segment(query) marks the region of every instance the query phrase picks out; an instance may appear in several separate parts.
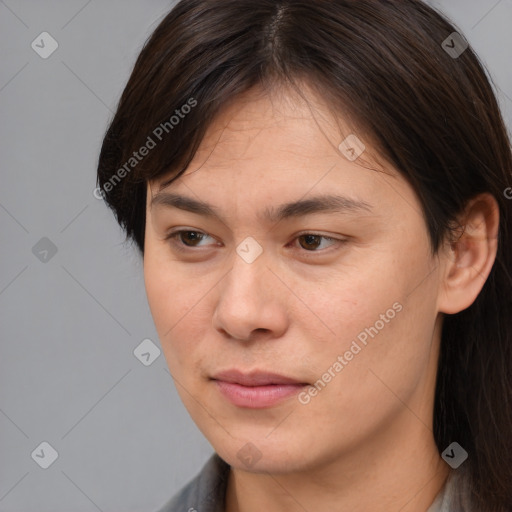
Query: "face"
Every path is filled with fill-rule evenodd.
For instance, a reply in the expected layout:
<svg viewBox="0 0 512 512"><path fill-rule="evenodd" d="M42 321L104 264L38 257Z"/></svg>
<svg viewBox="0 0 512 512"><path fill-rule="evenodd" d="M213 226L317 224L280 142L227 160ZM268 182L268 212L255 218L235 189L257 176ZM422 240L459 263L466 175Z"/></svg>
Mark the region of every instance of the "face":
<svg viewBox="0 0 512 512"><path fill-rule="evenodd" d="M288 93L271 98L248 94L224 110L209 129L192 163L178 180L159 190L170 175L148 184L144 264L146 293L164 353L182 401L196 424L217 451L231 466L248 469L251 456L258 471L298 471L337 459L384 438L393 428L396 435L411 422L431 421L438 343L439 261L431 256L426 225L414 189L391 167L369 169L371 146L362 133L352 132L367 148L356 160L359 146L349 137L354 152L339 144L351 133L342 119L331 119L329 107L310 95L311 108ZM190 208L167 193L210 204L211 212ZM218 374L234 369L253 381ZM339 196L336 209L333 203L327 196ZM298 202L294 207L280 208L285 204Z"/></svg>

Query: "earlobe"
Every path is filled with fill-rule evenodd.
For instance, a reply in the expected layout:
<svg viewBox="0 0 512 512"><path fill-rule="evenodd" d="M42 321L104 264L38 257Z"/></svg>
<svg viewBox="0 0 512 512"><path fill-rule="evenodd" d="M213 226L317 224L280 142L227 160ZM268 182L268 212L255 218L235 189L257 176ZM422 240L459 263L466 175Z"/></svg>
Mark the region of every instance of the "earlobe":
<svg viewBox="0 0 512 512"><path fill-rule="evenodd" d="M455 314L467 308L475 301L490 273L497 254L499 219L499 207L495 198L490 193L483 193L472 199L466 207L463 214L459 219L461 230L455 239L445 243L449 246L441 258L445 270L441 278L438 306L439 311L448 314Z"/></svg>

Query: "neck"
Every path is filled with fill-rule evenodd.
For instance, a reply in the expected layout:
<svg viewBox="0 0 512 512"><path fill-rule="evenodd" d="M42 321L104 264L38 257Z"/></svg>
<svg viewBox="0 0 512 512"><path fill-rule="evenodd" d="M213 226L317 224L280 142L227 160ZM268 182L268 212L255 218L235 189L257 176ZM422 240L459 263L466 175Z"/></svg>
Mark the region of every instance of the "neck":
<svg viewBox="0 0 512 512"><path fill-rule="evenodd" d="M306 470L287 474L253 473L231 467L226 492L226 512L303 512L307 510L322 510L362 512L388 512L393 509L402 512L426 512L443 486L449 473L449 468L440 457L431 431L406 408L400 422L394 422L393 427L374 436L371 441L347 453L339 454Z"/></svg>

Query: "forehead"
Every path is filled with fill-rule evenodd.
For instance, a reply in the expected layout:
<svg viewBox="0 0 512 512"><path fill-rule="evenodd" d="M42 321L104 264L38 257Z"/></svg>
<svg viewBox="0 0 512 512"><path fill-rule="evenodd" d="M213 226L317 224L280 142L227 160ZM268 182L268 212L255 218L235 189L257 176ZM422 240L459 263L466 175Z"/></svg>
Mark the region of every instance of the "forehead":
<svg viewBox="0 0 512 512"><path fill-rule="evenodd" d="M369 140L360 132L356 135L353 127L312 94L305 100L294 93L282 92L270 95L255 90L235 99L221 111L209 126L193 159L186 170L178 179L173 181L174 172L152 181L148 196L148 202L171 205L171 200L154 201L155 196L162 191L177 193L203 199L219 197L223 203L243 200L249 196L264 202L282 205L286 198L289 202L312 195L325 197L331 192L343 192L343 199L328 199L332 204L345 202L346 210L357 203L364 208L370 202L360 197L359 191L366 189L367 199L382 190L382 171L396 180L398 173L391 167L377 164ZM347 158L345 140L349 141L357 152L363 150L357 159ZM286 213L269 206L263 213L269 219ZM195 209L198 213L202 206L195 204ZM294 207L288 204L287 213Z"/></svg>
<svg viewBox="0 0 512 512"><path fill-rule="evenodd" d="M343 107L326 103L311 87L303 83L300 94L289 87L276 87L270 90L265 90L257 86L237 96L222 107L208 127L191 163L184 174L190 174L196 171L200 165L209 169L215 167L232 167L233 160L249 159L272 160L277 164L290 161L306 159L316 161L337 158L346 154L340 151L340 144L349 139L349 145L357 148L358 143L364 145L364 153L357 158L357 164L362 165L383 167L382 162L386 163L387 172L393 173L392 167L374 148L374 144L369 134L352 121ZM152 182L164 185L168 180L168 176L162 176Z"/></svg>
<svg viewBox="0 0 512 512"><path fill-rule="evenodd" d="M208 128L196 154L197 159L208 157L208 166L221 165L231 159L253 158L280 160L278 153L282 153L282 158L292 161L297 158L306 158L339 157L339 144L348 135L358 131L360 138L368 139L359 128L352 126L348 119L334 113L332 105L328 105L309 89L303 97L291 89L276 89L265 93L261 88L255 88L239 96L223 107Z"/></svg>

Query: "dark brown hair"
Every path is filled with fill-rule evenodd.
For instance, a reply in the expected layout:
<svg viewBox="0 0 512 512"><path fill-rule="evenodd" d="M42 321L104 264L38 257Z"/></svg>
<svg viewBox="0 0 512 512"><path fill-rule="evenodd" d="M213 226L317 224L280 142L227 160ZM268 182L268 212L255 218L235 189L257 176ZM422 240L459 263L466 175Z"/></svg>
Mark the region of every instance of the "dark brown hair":
<svg viewBox="0 0 512 512"><path fill-rule="evenodd" d="M457 29L441 15L418 0L183 0L164 18L142 49L103 142L98 167L98 187L129 239L133 240L143 256L147 182L174 171L179 178L191 161L210 123L227 104L255 86L270 88L307 83L344 118L354 119L362 133L368 134L381 155L394 165L415 190L422 206L434 254L451 234L454 221L470 199L481 192L490 192L499 203L500 221L497 259L479 296L467 310L444 318L434 411L434 437L440 452L455 440L470 454L465 464L475 510L488 512L512 510L512 382L511 203L503 193L512 183L512 158L510 142L489 78L470 46L458 56L450 55L441 44ZM133 156L141 147L151 147L140 159Z"/></svg>

